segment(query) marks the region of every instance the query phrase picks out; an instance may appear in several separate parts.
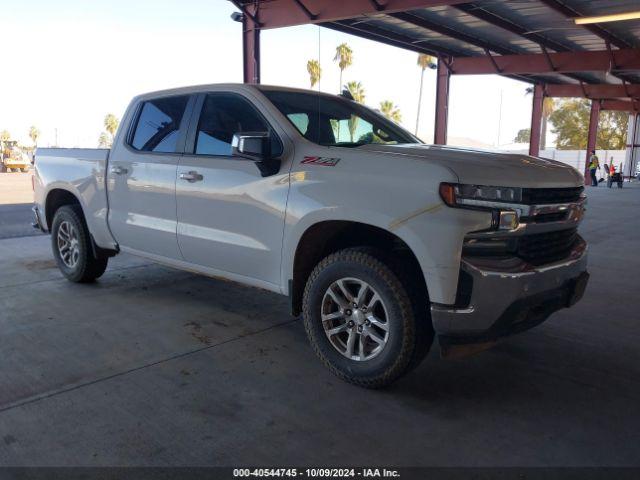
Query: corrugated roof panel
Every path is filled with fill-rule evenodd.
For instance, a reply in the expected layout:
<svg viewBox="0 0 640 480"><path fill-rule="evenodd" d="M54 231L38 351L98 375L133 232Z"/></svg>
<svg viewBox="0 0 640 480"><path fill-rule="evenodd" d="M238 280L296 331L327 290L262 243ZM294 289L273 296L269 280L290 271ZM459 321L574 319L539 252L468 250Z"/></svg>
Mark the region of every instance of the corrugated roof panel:
<svg viewBox="0 0 640 480"><path fill-rule="evenodd" d="M432 8L412 11L411 13L435 23L440 24L464 34L493 45L500 46L515 53L540 53L540 48L536 43L520 36L494 26L454 8Z"/></svg>
<svg viewBox="0 0 640 480"><path fill-rule="evenodd" d="M560 13L536 0L519 0L511 2L476 2L488 11L498 15L526 28L529 32L536 33L566 46L574 50L600 50L605 48L605 44L602 39L585 29L576 25L573 21Z"/></svg>
<svg viewBox="0 0 640 480"><path fill-rule="evenodd" d="M360 17L356 19L360 26L372 25L376 27L391 31L412 38L414 43L423 43L431 45L435 47L440 47L457 52L461 55L470 56L485 54L482 50L436 32L431 31L388 16L380 16L376 16Z"/></svg>
<svg viewBox="0 0 640 480"><path fill-rule="evenodd" d="M609 0L566 0L565 3L584 16L609 15L609 14L622 13L640 10L640 0L619 0L612 2ZM627 21L623 21L600 23L598 26L608 31L612 34L628 43L630 46L640 47L640 20L631 20Z"/></svg>

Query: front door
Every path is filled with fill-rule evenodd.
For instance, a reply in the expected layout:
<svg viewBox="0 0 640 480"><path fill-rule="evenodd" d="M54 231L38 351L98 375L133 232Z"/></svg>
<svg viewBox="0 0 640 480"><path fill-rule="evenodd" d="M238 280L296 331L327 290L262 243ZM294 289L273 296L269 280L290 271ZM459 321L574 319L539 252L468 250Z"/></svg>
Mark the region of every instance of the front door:
<svg viewBox="0 0 640 480"><path fill-rule="evenodd" d="M141 102L134 117L134 129L112 149L107 170L107 183L109 191L109 228L121 248L139 251L173 259L181 259L177 243L176 231L177 225L175 187L176 171L185 140L188 121L185 114L190 96L181 95L165 97Z"/></svg>
<svg viewBox="0 0 640 480"><path fill-rule="evenodd" d="M178 220L178 243L184 259L189 262L232 274L277 286L280 284L280 263L286 203L289 185L288 173L290 165L285 159L281 139L250 101L238 94L230 93L212 93L201 96L195 110L201 112L199 118L195 114L187 143L188 153L181 157L177 172L176 189ZM244 132L271 132L272 156L282 160L280 172L264 178L254 162L231 156L231 142L234 134Z"/></svg>

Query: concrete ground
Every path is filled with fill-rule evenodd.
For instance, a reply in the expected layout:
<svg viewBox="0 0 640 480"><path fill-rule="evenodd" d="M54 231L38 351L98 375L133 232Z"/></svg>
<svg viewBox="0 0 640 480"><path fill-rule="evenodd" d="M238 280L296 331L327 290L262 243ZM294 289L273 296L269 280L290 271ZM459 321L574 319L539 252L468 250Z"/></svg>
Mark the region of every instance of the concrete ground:
<svg viewBox="0 0 640 480"><path fill-rule="evenodd" d="M608 189L589 189L589 213L581 231L590 243L591 283L581 304L557 313L544 324L476 356L452 361L440 360L436 347L418 369L385 391L367 391L340 382L321 366L306 342L301 322L289 317L286 297L176 271L125 255L113 259L106 274L94 285L76 285L63 280L52 262L48 236L0 239L0 465L245 465L556 466L640 466L640 319L638 296L640 268L640 188Z"/></svg>

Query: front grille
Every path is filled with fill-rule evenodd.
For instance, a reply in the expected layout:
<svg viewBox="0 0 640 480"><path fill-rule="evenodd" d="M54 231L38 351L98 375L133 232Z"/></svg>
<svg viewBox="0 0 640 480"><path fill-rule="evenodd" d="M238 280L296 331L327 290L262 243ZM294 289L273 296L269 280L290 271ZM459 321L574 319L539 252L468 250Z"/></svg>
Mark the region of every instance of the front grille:
<svg viewBox="0 0 640 480"><path fill-rule="evenodd" d="M529 205L551 204L562 203L568 203L578 201L584 189L581 185L580 187L568 188L525 188L522 192L522 203Z"/></svg>
<svg viewBox="0 0 640 480"><path fill-rule="evenodd" d="M577 228L523 236L518 239L517 256L534 265L542 265L566 258L578 240Z"/></svg>

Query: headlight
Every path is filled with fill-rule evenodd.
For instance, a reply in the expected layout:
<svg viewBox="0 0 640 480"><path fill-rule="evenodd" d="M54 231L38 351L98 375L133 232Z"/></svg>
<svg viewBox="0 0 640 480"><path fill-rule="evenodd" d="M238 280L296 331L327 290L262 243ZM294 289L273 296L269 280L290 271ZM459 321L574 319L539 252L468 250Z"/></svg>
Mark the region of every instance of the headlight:
<svg viewBox="0 0 640 480"><path fill-rule="evenodd" d="M458 184L442 183L440 186L440 194L444 202L448 205L453 207L458 206L486 207L491 205L487 205L487 202L496 203L520 203L522 200L522 189L517 187L504 187L488 186L465 184Z"/></svg>
<svg viewBox="0 0 640 480"><path fill-rule="evenodd" d="M519 216L517 211L510 206L522 202L522 189L517 187L502 187L460 184L441 183L439 188L440 196L447 205L452 207L483 210L492 212L492 219L491 230L513 230L519 226Z"/></svg>

